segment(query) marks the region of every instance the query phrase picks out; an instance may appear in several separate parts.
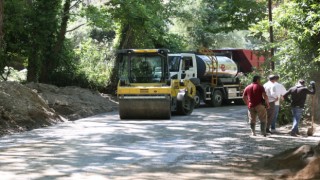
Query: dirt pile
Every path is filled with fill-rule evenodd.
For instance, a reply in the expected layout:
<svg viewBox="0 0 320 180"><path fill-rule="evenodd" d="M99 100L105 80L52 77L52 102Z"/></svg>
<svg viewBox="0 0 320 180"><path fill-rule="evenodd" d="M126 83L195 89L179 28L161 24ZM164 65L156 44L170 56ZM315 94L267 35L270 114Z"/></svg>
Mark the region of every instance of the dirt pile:
<svg viewBox="0 0 320 180"><path fill-rule="evenodd" d="M74 120L90 116L101 113L108 112L112 111L117 105L111 96L107 95L103 95L96 91L81 88L73 86L67 87L62 87L60 88L56 86L52 85L36 83L30 83L25 86L35 90L46 102L50 108L54 109L56 112L69 120Z"/></svg>
<svg viewBox="0 0 320 180"><path fill-rule="evenodd" d="M18 83L12 82L1 82L0 85L0 136L12 132L23 131L46 126L51 125L63 121L63 118L58 115L54 110L50 108L40 96L35 92L25 86Z"/></svg>
<svg viewBox="0 0 320 180"><path fill-rule="evenodd" d="M86 117L100 113L111 111L118 106L115 101L109 95L103 95L98 92L77 87L65 87L61 88L51 85L33 83L24 85L14 82L0 82L0 136L10 133L24 131L47 126L69 120L74 120Z"/></svg>
<svg viewBox="0 0 320 180"><path fill-rule="evenodd" d="M276 155L269 159L265 159L260 166L264 169L269 169L275 172L275 174L278 176L273 179L293 179L297 180L308 179L320 179L320 141L317 146L303 145L303 146L290 149Z"/></svg>

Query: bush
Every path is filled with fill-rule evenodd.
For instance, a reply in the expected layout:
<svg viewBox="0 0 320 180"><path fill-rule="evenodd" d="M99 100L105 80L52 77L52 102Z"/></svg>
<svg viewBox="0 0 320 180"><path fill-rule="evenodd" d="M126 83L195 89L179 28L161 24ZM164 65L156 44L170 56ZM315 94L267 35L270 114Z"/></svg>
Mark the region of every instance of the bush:
<svg viewBox="0 0 320 180"><path fill-rule="evenodd" d="M280 126L282 126L288 124L292 122L292 116L290 103L284 102L282 102L280 108L278 117L277 121Z"/></svg>

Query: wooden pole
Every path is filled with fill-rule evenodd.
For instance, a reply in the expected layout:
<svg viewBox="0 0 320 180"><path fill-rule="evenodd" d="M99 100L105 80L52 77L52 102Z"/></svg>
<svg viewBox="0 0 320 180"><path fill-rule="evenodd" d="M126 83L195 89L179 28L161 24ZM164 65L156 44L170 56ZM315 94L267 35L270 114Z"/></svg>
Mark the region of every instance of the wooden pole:
<svg viewBox="0 0 320 180"><path fill-rule="evenodd" d="M4 8L4 0L0 0L0 50L3 48L4 44L3 42L4 38L4 34L3 30L4 26L3 24Z"/></svg>
<svg viewBox="0 0 320 180"><path fill-rule="evenodd" d="M272 0L268 0L269 19L269 27L270 39L270 43L273 43L274 42L273 35L273 29L272 14ZM274 61L271 61L270 63L270 67L272 71L275 69ZM274 55L274 49L272 46L271 51L271 59Z"/></svg>

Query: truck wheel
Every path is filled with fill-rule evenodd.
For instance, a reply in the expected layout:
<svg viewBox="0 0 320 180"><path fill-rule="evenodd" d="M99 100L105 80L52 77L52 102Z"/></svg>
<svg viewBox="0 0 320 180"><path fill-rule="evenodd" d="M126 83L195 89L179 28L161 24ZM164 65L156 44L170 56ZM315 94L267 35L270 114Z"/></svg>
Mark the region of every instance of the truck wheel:
<svg viewBox="0 0 320 180"><path fill-rule="evenodd" d="M194 98L195 104L195 108L198 108L200 105L201 100L200 96L201 98L200 93L199 91L196 91L196 94Z"/></svg>
<svg viewBox="0 0 320 180"><path fill-rule="evenodd" d="M178 101L177 104L177 113L181 115L190 115L192 112L195 106L195 102L193 98L191 98L188 96L184 96L183 100L182 101Z"/></svg>
<svg viewBox="0 0 320 180"><path fill-rule="evenodd" d="M216 90L216 92L215 90L212 97L213 105L214 107L218 107L222 105L223 98L222 93L220 90Z"/></svg>
<svg viewBox="0 0 320 180"><path fill-rule="evenodd" d="M208 104L213 107L218 107L222 105L223 98L222 94L220 90L215 90L217 91L214 91L211 97L211 100L206 102L208 103L206 104Z"/></svg>

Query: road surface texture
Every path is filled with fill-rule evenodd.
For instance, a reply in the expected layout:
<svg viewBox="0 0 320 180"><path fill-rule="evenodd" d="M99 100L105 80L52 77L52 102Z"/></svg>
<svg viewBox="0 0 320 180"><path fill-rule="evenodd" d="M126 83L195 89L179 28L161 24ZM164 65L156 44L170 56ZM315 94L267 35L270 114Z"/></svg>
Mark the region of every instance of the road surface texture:
<svg viewBox="0 0 320 180"><path fill-rule="evenodd" d="M69 179L168 179L213 179L222 180L245 179L267 179L270 174L266 171L252 170L251 164L262 158L276 154L290 148L300 146L304 144L315 145L319 137L319 133L312 137L292 137L287 134L272 135L266 138L261 136L252 137L248 126L245 106L226 106L228 107L210 108L204 107L196 109L190 116L173 116L171 120L120 120L117 111L71 122L62 123L46 128L34 130L20 134L10 135L0 138L0 179L56 179L60 180Z"/></svg>

